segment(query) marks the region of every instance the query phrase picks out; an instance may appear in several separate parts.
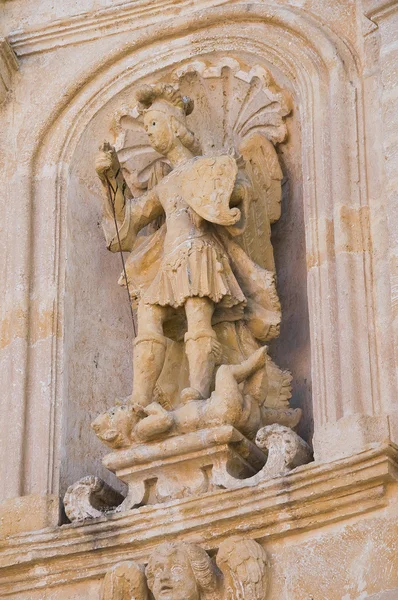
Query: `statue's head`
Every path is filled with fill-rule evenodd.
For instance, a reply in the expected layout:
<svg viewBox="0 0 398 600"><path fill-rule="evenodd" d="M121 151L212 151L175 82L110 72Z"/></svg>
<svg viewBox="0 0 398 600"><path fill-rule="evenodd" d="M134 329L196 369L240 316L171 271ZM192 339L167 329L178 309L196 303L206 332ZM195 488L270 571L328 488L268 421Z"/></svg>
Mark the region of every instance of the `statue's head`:
<svg viewBox="0 0 398 600"><path fill-rule="evenodd" d="M131 443L131 435L132 429L138 420L137 417L129 406L124 405L117 406L99 415L91 425L92 428L99 439L112 448L120 448L129 446Z"/></svg>
<svg viewBox="0 0 398 600"><path fill-rule="evenodd" d="M150 143L154 149L162 155L166 155L179 142L195 154L199 152L199 146L194 134L187 128L186 117L193 111L193 101L183 95L172 86L164 84L156 85L143 85L136 91L136 96L139 103L138 107L144 119L144 126L149 138Z"/></svg>
<svg viewBox="0 0 398 600"><path fill-rule="evenodd" d="M146 569L148 585L154 596L155 600L200 600L209 597L216 590L217 580L214 566L206 552L201 548L191 544L180 542L166 543L159 545L151 556Z"/></svg>

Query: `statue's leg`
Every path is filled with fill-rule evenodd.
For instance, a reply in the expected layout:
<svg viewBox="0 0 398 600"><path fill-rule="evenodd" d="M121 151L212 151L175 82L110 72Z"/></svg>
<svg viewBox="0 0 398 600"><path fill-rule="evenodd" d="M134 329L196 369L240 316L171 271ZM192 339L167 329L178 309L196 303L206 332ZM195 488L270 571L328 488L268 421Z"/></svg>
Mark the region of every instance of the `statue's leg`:
<svg viewBox="0 0 398 600"><path fill-rule="evenodd" d="M182 401L197 400L209 397L213 380L215 366L220 358L221 348L211 324L212 317L214 310L214 304L210 299L206 298L193 297L186 301L185 308L188 325L188 330L185 336L185 350L188 358L190 387L182 391L181 396Z"/></svg>
<svg viewBox="0 0 398 600"><path fill-rule="evenodd" d="M160 306L140 303L138 310L138 334L134 343L133 363L134 367L134 381L133 392L131 400L132 404L145 407L153 401L153 393L158 378L162 370L165 358L166 346L166 339L163 334L163 322L165 318L165 308Z"/></svg>

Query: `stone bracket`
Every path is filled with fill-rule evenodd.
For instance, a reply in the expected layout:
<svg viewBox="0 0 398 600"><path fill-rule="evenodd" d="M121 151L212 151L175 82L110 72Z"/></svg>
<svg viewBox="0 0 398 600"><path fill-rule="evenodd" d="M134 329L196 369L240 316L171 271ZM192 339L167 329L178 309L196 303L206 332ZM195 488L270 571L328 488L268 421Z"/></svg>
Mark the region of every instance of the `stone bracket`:
<svg viewBox="0 0 398 600"><path fill-rule="evenodd" d="M123 496L117 492L110 486L98 477L91 476L87 476L72 485L68 488L64 498L64 502L65 512L68 518L73 522L96 518L103 516L108 513L113 512L123 502Z"/></svg>
<svg viewBox="0 0 398 600"><path fill-rule="evenodd" d="M116 476L128 485L128 495L117 511L124 511L145 504L156 504L191 496L197 496L216 489L224 484L215 481L213 473L224 473L238 482L243 478L252 476L261 469L266 460L266 454L231 426L223 426L167 438L159 442L152 442L113 452L105 457L103 461L104 466L114 472Z"/></svg>
<svg viewBox="0 0 398 600"><path fill-rule="evenodd" d="M257 433L256 446L230 425L168 438L163 441L137 445L126 449L113 452L104 458L104 465L116 474L118 478L128 485L128 493L124 501L113 489L96 477L86 477L70 487L65 497L65 511L71 522L99 517L112 512L124 512L139 506L157 504L203 494L220 488L235 489L256 485L271 478L287 474L291 470L310 461L312 454L307 444L290 428L279 425L271 425L263 428Z"/></svg>
<svg viewBox="0 0 398 600"><path fill-rule="evenodd" d="M267 461L261 470L253 476L242 480L231 476L225 469L213 469L212 477L215 484L222 486L228 489L236 489L244 487L257 485L261 482L274 477L286 475L290 471L295 468L311 461L312 457L312 453L307 443L301 438L291 429L282 425L274 424L260 429L256 437L256 445L263 450L268 452Z"/></svg>

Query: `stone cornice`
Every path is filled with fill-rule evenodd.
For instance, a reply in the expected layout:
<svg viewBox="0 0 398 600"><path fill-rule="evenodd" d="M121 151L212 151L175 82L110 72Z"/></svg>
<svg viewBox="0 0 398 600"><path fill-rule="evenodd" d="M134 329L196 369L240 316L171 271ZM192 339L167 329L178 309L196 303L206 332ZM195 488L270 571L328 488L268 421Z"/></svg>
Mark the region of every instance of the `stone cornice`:
<svg viewBox="0 0 398 600"><path fill-rule="evenodd" d="M155 2L151 0L135 0L129 2L91 12L83 13L63 19L58 19L34 28L15 31L8 36L9 42L18 56L24 56L52 50L61 47L90 41L131 30L133 24L135 31L173 16L177 10L179 15L210 6L214 7L231 1L229 0L159 0Z"/></svg>
<svg viewBox="0 0 398 600"><path fill-rule="evenodd" d="M271 539L320 528L327 524L344 520L385 506L389 502L386 493L388 483L398 479L398 447L391 445L383 445L342 460L322 465L312 464L300 467L286 476L270 480L253 488L245 488L234 491L221 490L198 497L170 502L166 504L139 508L126 513L96 520L80 525L69 525L11 537L0 542L0 597L34 589L102 576L107 569L118 561L128 558L145 561L151 549L161 541L176 539L202 544L207 550L215 550L227 536L239 533L267 543Z"/></svg>

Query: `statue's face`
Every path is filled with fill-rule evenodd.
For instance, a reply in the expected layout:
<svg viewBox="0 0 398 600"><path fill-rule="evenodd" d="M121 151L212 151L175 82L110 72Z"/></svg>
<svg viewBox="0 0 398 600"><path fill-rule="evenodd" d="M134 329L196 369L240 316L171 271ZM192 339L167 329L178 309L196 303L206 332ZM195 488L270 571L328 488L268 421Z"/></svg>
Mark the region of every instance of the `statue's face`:
<svg viewBox="0 0 398 600"><path fill-rule="evenodd" d="M144 126L150 141L151 146L159 153L165 155L170 150L173 145L174 139L174 134L171 125L171 118L164 113L156 110L148 110L144 116Z"/></svg>
<svg viewBox="0 0 398 600"><path fill-rule="evenodd" d="M184 552L177 551L166 557L161 561L157 561L153 569L153 579L151 582L151 590L156 600L200 600L200 596L197 584L190 564Z"/></svg>

